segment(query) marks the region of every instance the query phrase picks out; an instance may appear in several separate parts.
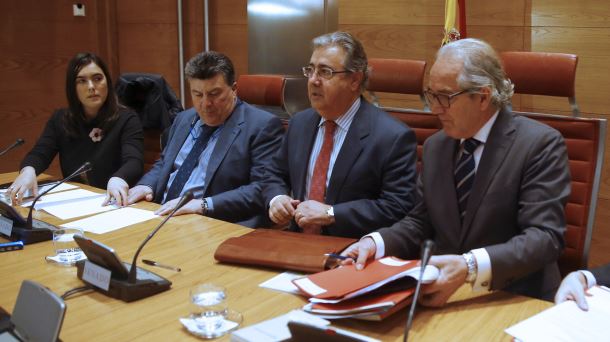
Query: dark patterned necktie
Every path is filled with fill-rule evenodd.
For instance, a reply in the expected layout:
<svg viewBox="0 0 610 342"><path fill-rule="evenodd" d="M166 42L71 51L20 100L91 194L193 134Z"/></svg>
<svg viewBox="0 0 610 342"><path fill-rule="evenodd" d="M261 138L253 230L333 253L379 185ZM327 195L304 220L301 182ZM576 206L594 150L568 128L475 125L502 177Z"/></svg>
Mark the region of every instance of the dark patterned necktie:
<svg viewBox="0 0 610 342"><path fill-rule="evenodd" d="M191 150L183 162L178 171L176 176L173 180L167 194L165 203L180 196L184 186L190 177L192 172L198 163L201 153L205 150L210 138L218 126L214 127L203 125L201 132Z"/></svg>
<svg viewBox="0 0 610 342"><path fill-rule="evenodd" d="M473 138L468 138L463 143L463 150L454 172L455 183L461 221L465 217L468 200L475 178L475 163L473 154L475 150L481 142Z"/></svg>

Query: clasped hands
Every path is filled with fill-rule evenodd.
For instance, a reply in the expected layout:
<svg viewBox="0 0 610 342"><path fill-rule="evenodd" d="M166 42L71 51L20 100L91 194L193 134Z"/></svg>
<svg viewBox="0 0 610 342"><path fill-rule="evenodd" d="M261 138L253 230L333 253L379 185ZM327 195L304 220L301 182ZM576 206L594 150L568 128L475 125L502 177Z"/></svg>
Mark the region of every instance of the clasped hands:
<svg viewBox="0 0 610 342"><path fill-rule="evenodd" d="M293 199L286 195L280 195L273 200L269 210L269 217L275 224L284 225L290 222L293 218L298 226L304 229L312 229L318 227L330 225L334 223L334 218L326 213L331 206L314 200L301 201Z"/></svg>
<svg viewBox="0 0 610 342"><path fill-rule="evenodd" d="M432 256L429 261L429 265L435 265L440 271L439 276L435 282L422 287L423 296L420 297L419 303L425 306L436 307L440 307L444 305L457 289L465 283L466 278L468 271L466 262L462 256L458 255L440 255L438 256ZM366 237L353 244L343 251L340 255L350 257L342 262L345 266L356 262L356 269L360 270L364 269L367 260L374 258L377 250L374 240L370 237Z"/></svg>

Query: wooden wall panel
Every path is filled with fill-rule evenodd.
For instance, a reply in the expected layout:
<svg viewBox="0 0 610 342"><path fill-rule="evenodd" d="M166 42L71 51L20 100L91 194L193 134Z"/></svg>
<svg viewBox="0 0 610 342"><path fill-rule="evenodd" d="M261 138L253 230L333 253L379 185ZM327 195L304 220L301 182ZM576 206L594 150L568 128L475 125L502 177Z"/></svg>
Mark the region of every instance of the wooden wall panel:
<svg viewBox="0 0 610 342"><path fill-rule="evenodd" d="M231 59L234 65L237 75L248 74L248 47L247 6L247 0L226 0L224 1L211 1L209 6L210 16L210 49L224 53Z"/></svg>
<svg viewBox="0 0 610 342"><path fill-rule="evenodd" d="M513 1L466 1L466 6L467 24L468 28L479 25L492 26L523 26L525 23L525 18L526 0L515 0Z"/></svg>
<svg viewBox="0 0 610 342"><path fill-rule="evenodd" d="M3 132L0 136L0 147L2 148L12 143L18 137L26 139L26 145L0 158L0 172L16 171L21 160L37 139L45 124L54 109L66 106L64 86L66 66L70 58L78 51L93 51L106 58L100 51L98 24L104 17L97 14L98 4L95 0L79 0L86 8L86 17L72 17L72 1L62 0L49 1L19 0L6 0L0 2L0 78L0 120ZM56 160L47 172L57 175L61 174Z"/></svg>
<svg viewBox="0 0 610 342"><path fill-rule="evenodd" d="M531 7L531 17L533 26L549 27L553 26L566 27L610 27L610 8L607 0L581 0L577 1L561 0L533 0Z"/></svg>
<svg viewBox="0 0 610 342"><path fill-rule="evenodd" d="M339 24L378 25L382 23L388 25L443 25L444 21L444 0L388 0L381 2L366 0L339 0Z"/></svg>

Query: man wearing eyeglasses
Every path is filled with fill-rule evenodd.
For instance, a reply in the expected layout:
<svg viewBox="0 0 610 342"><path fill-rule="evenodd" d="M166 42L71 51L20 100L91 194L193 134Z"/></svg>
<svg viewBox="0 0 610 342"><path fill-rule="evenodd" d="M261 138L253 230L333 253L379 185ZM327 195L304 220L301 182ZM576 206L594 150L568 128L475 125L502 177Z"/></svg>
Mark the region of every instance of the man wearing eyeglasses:
<svg viewBox="0 0 610 342"><path fill-rule="evenodd" d="M564 247L565 220L564 207L570 192L570 179L566 146L559 132L534 120L515 115L508 109L513 92L513 85L506 77L496 53L488 44L476 39L465 39L450 43L441 48L430 71L429 86L425 93L429 106L442 123L444 129L426 140L423 155L423 171L418 182L418 194L422 200L405 218L391 226L371 234L348 248L343 254L356 258L356 268L362 268L366 259L392 255L408 259L418 259L422 240L431 239L436 243L435 255L429 261L442 271L437 281L426 288L421 303L430 306L442 306L463 283L471 284L474 290L505 290L529 296L551 300L560 282L557 260Z"/></svg>
<svg viewBox="0 0 610 342"><path fill-rule="evenodd" d="M136 186L129 190L128 205L143 200L163 204L155 213L159 215L167 215L174 209L183 195L189 190L193 192L195 198L178 210L176 215L194 213L236 223L253 228L269 225L261 195L262 182L265 167L279 147L283 136L283 128L278 117L241 101L236 94L235 72L231 59L215 50L196 54L186 65L185 74L189 83L193 107L178 114L171 128L167 145L151 170L142 177Z"/></svg>
<svg viewBox="0 0 610 342"><path fill-rule="evenodd" d="M296 114L292 119L281 148L274 158L268 171L263 192L265 200L269 205L269 218L279 225L289 224L292 230L312 234L323 234L358 238L403 217L414 204L416 149L415 135L407 126L370 104L361 96L367 79L367 58L361 43L347 32L336 32L315 38L313 42L314 49L309 65L303 68L303 73L308 79L308 93L312 108Z"/></svg>

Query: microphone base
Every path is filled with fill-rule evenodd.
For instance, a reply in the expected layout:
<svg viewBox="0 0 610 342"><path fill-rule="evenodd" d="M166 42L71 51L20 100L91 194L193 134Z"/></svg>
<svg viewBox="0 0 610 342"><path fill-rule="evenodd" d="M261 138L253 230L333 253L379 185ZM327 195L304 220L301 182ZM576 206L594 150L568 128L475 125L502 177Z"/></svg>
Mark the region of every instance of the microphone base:
<svg viewBox="0 0 610 342"><path fill-rule="evenodd" d="M53 230L58 229L57 227L42 221L37 220L33 220L33 228L30 228L13 226L9 239L13 241L22 241L26 245L46 241L53 240Z"/></svg>
<svg viewBox="0 0 610 342"><path fill-rule="evenodd" d="M119 299L125 302L130 302L145 298L170 289L172 283L168 280L154 273L137 266L137 278L135 283L129 283L127 279L119 279L111 278L108 290L101 289L93 285L82 279L85 262L87 260L81 260L76 263L77 271L77 277L87 284L92 286L95 290L109 297ZM123 263L129 269L131 264Z"/></svg>

